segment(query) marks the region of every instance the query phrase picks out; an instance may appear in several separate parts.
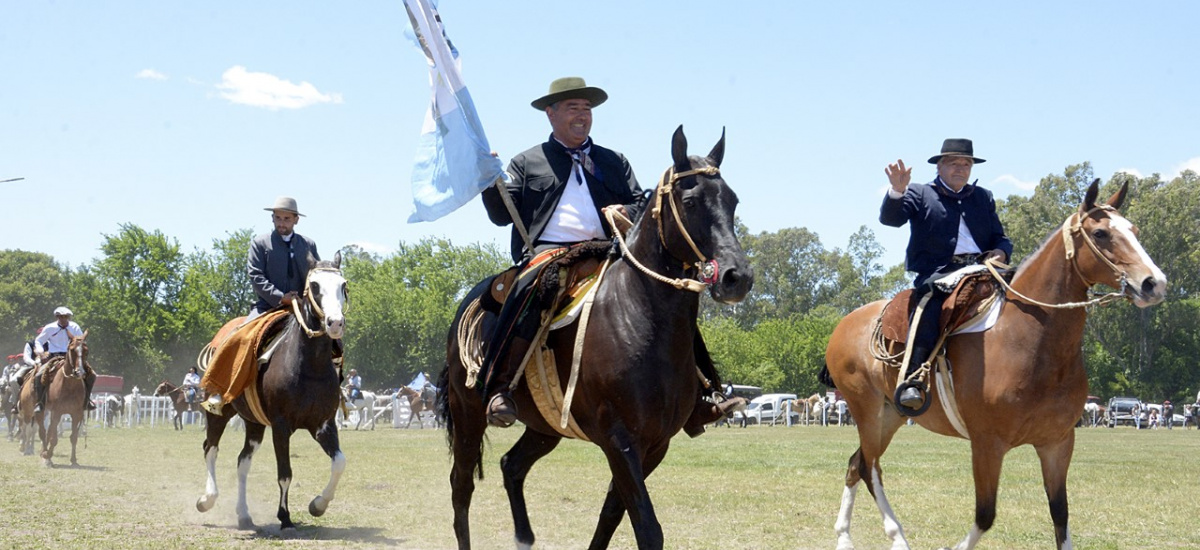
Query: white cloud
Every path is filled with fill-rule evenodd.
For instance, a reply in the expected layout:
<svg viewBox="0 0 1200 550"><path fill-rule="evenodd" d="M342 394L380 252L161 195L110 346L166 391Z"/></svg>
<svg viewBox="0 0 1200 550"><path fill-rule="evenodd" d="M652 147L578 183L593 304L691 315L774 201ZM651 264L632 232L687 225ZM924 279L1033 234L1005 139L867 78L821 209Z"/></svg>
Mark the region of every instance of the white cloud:
<svg viewBox="0 0 1200 550"><path fill-rule="evenodd" d="M162 80L167 80L168 76L162 73L152 69L143 69L136 74L135 78L141 79Z"/></svg>
<svg viewBox="0 0 1200 550"><path fill-rule="evenodd" d="M364 241L357 241L355 242L347 243L347 246L354 246L359 248L368 253L384 257L394 254L397 250L393 247Z"/></svg>
<svg viewBox="0 0 1200 550"><path fill-rule="evenodd" d="M340 93L321 93L309 81L296 84L267 73L249 72L243 66L234 66L222 73L222 82L216 86L221 91L219 95L233 103L265 108L270 110L287 109L298 109L320 103L343 103Z"/></svg>
<svg viewBox="0 0 1200 550"><path fill-rule="evenodd" d="M992 185L999 184L1005 184L1014 186L1024 191L1034 190L1040 181L1023 181L1010 174L1005 174L996 178L992 181Z"/></svg>
<svg viewBox="0 0 1200 550"><path fill-rule="evenodd" d="M1120 168L1116 170L1116 173L1124 173L1139 179L1146 177L1141 171L1135 168Z"/></svg>
<svg viewBox="0 0 1200 550"><path fill-rule="evenodd" d="M1191 170L1199 174L1200 174L1200 157L1194 157L1174 167L1171 172L1170 178L1173 178L1186 170Z"/></svg>

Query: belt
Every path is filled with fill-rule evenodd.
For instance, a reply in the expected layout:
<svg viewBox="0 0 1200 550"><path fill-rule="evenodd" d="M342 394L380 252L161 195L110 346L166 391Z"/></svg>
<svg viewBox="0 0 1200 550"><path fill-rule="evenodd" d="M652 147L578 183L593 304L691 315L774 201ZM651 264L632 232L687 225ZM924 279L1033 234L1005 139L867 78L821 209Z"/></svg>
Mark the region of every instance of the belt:
<svg viewBox="0 0 1200 550"><path fill-rule="evenodd" d="M972 265L978 263L979 254L961 254L952 256L950 263L952 265Z"/></svg>

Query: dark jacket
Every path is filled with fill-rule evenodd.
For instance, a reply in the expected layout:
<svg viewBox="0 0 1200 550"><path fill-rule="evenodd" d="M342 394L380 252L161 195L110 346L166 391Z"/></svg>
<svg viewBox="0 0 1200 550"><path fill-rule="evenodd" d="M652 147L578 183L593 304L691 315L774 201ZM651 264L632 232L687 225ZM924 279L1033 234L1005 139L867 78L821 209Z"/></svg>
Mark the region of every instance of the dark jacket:
<svg viewBox="0 0 1200 550"><path fill-rule="evenodd" d="M522 221L535 243L544 231L562 195L565 183L570 180L573 159L559 142L552 138L546 142L531 148L512 159L507 170L514 180L506 185ZM606 206L619 204L625 206L630 219L636 219L643 209L646 199L626 158L619 153L599 146L592 142L589 155L595 167L595 175L585 173L589 191L603 225L606 236L611 237L611 230L600 210ZM497 189L489 186L482 194L484 205L491 221L500 226L511 224L512 219ZM511 252L514 262L519 263L524 256L524 243L514 226L511 239Z"/></svg>
<svg viewBox="0 0 1200 550"><path fill-rule="evenodd" d="M295 291L302 294L309 267L309 255L316 261L320 259L315 242L294 232L289 246L275 230L268 234L258 235L251 241L247 265L248 272L252 287L259 299L254 305L251 315L253 317L279 305L287 292ZM289 278L288 263L292 263L292 273Z"/></svg>
<svg viewBox="0 0 1200 550"><path fill-rule="evenodd" d="M898 228L908 223L910 227L910 238L906 253L906 270L917 273L916 286L924 283L926 278L950 265L957 243L959 219L963 218L972 237L983 252L998 248L1011 258L1012 244L1005 234L997 214L994 200L990 191L972 184L958 193L961 198L952 198L935 183L910 185L901 199L893 199L886 194L881 208L880 222Z"/></svg>

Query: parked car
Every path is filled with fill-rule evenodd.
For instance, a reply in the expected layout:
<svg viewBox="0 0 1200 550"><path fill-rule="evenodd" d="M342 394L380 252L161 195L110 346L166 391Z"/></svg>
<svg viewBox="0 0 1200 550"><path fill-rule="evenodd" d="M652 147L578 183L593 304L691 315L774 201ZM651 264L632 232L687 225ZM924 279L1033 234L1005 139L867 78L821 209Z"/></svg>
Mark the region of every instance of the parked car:
<svg viewBox="0 0 1200 550"><path fill-rule="evenodd" d="M735 412L733 422L745 426L750 424L783 423L787 421L787 402L797 399L796 394L784 393L773 393L762 395L751 400L747 405L746 410ZM790 415L792 424L798 423L801 415L798 411L792 410Z"/></svg>
<svg viewBox="0 0 1200 550"><path fill-rule="evenodd" d="M1145 407L1139 399L1134 397L1114 397L1109 400L1107 408L1108 422L1109 427L1114 427L1124 422L1135 426L1135 419L1133 413L1135 407L1140 411L1144 411Z"/></svg>

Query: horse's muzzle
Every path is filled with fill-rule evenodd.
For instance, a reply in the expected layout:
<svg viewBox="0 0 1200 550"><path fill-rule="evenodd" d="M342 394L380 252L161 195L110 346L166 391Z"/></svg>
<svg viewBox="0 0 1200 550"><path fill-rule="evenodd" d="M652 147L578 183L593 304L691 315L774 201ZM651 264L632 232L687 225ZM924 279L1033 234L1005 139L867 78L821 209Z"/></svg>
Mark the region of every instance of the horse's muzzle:
<svg viewBox="0 0 1200 550"><path fill-rule="evenodd" d="M734 304L742 301L752 288L754 279L753 269L743 256L740 261L723 264L718 273L717 279L710 287L710 292L713 299L719 302L727 304Z"/></svg>
<svg viewBox="0 0 1200 550"><path fill-rule="evenodd" d="M325 329L329 336L334 339L340 339L343 335L345 326L344 317L339 315L340 316L328 316L324 319Z"/></svg>

